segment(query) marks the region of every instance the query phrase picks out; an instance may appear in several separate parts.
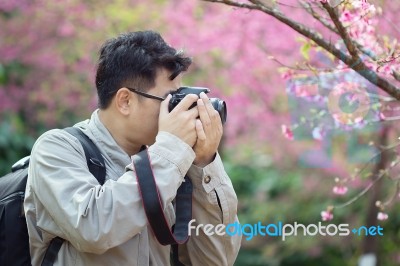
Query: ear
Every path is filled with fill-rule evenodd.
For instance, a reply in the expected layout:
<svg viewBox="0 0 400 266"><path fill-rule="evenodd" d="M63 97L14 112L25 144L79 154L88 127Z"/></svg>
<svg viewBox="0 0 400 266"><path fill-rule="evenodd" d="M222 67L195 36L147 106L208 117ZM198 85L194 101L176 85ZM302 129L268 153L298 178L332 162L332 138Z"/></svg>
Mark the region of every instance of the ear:
<svg viewBox="0 0 400 266"><path fill-rule="evenodd" d="M132 93L126 88L120 88L117 92L114 99L114 103L116 108L121 114L125 115L129 115L130 111L130 105L133 104Z"/></svg>

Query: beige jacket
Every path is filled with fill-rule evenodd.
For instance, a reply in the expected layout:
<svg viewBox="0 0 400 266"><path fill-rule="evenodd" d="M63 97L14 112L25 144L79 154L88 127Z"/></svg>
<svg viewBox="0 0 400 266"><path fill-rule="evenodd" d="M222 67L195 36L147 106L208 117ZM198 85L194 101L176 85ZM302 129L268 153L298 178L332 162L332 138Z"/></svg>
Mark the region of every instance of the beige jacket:
<svg viewBox="0 0 400 266"><path fill-rule="evenodd" d="M24 205L30 240L30 248L33 266L40 265L47 247L52 238L58 236L66 240L59 251L55 265L69 266L74 265L132 265L170 265L170 246L163 246L158 243L149 227L142 205L134 170L131 165L131 159L117 144L99 119L96 110L90 119L76 125L97 144L106 162L106 181L102 187L88 169L83 149L77 139L65 131L56 129L44 133L36 142L32 151ZM202 169L192 165L195 155L191 147L173 135L165 132L160 132L157 136L155 144L150 146L148 150L154 173L169 224L174 224L175 216L172 201L187 172L194 185L193 202L193 216L197 224L227 224L237 222L237 198L229 178L218 155L212 163ZM179 248L180 261L186 265L233 265L239 250L241 236L217 235L207 236L201 229L198 236L192 234L190 240Z"/></svg>

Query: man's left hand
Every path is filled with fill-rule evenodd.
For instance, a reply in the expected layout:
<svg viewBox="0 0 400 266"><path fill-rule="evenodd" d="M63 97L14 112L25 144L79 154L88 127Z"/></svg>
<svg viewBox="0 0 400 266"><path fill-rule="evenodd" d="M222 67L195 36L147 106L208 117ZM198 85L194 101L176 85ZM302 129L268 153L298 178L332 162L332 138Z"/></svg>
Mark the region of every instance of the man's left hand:
<svg viewBox="0 0 400 266"><path fill-rule="evenodd" d="M223 132L222 122L219 113L214 108L211 103L209 99L203 91L200 95L200 98L197 102L197 106L199 113L200 119L196 119L196 124L197 140L193 148L196 155L194 162L194 164L200 167L204 167L213 161L215 157Z"/></svg>

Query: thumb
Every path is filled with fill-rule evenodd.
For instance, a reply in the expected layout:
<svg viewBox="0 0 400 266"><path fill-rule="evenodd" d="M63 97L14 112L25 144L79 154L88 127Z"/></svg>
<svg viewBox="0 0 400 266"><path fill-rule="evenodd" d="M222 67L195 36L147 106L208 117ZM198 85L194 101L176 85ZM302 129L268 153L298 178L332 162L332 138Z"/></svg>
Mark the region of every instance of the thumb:
<svg viewBox="0 0 400 266"><path fill-rule="evenodd" d="M161 102L160 111L160 117L165 115L169 113L168 107L171 97L172 97L170 93L165 99L165 100Z"/></svg>

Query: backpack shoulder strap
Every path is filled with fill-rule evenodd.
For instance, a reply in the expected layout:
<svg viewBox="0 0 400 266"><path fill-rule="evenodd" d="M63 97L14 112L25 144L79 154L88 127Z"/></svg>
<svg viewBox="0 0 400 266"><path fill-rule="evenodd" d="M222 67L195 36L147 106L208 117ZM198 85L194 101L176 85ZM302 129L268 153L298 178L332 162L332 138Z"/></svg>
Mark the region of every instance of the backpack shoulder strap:
<svg viewBox="0 0 400 266"><path fill-rule="evenodd" d="M101 154L101 153L97 147L89 137L85 134L77 127L68 127L63 129L77 138L80 142L84 150L89 170L96 178L101 185L103 185L105 181L106 171L104 159Z"/></svg>
<svg viewBox="0 0 400 266"><path fill-rule="evenodd" d="M95 177L102 186L105 181L106 172L105 163L100 151L90 138L85 134L77 127L68 127L63 129L77 138L80 142L84 150L87 163L89 170ZM52 239L47 249L43 260L41 266L52 266L63 243L65 240L59 237L54 237L56 238Z"/></svg>

